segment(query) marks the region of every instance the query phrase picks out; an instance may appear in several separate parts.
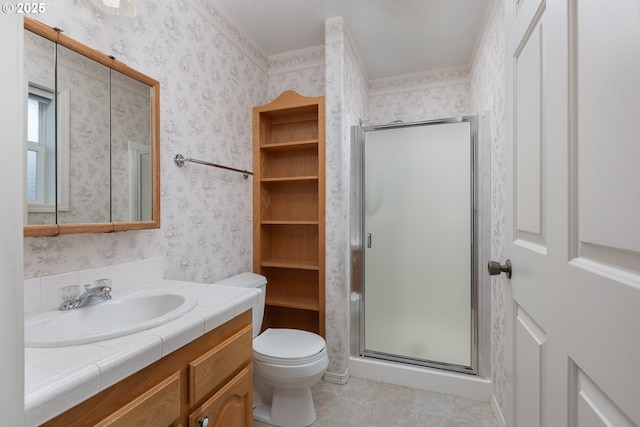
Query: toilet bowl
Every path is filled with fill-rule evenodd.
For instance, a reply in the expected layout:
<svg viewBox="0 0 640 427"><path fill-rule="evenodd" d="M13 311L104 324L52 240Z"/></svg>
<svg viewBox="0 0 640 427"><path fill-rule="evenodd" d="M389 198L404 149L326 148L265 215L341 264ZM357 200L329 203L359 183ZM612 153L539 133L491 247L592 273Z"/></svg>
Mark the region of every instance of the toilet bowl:
<svg viewBox="0 0 640 427"><path fill-rule="evenodd" d="M272 425L282 427L303 427L311 424L317 419L310 388L321 379L327 369L329 360L324 339L318 335L307 331L291 329L270 328L259 334L264 312L264 301L267 281L264 276L251 273L242 273L217 283L220 285L258 288L262 290L258 305L253 310L254 407L254 419Z"/></svg>
<svg viewBox="0 0 640 427"><path fill-rule="evenodd" d="M328 358L325 341L318 335L306 331L287 329L268 329L254 339L253 359L254 363L254 419L277 426L308 426L316 420L316 414L310 388L320 380L328 366Z"/></svg>

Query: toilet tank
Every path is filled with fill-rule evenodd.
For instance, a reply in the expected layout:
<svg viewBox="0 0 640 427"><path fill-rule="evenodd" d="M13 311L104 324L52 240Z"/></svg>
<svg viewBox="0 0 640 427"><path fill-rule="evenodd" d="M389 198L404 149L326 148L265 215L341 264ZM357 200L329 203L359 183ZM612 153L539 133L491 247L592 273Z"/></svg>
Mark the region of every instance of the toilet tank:
<svg viewBox="0 0 640 427"><path fill-rule="evenodd" d="M238 287L253 288L259 289L262 291L258 298L258 304L254 306L252 311L253 333L254 338L259 335L263 320L265 303L266 287L267 281L264 276L249 272L245 272L228 278L215 283L217 285Z"/></svg>

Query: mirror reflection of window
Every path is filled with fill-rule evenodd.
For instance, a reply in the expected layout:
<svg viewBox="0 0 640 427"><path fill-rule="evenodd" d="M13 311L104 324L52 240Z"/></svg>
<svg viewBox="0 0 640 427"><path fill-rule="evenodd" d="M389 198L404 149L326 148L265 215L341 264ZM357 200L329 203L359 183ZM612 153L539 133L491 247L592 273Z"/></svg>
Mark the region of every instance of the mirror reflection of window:
<svg viewBox="0 0 640 427"><path fill-rule="evenodd" d="M58 171L67 171L68 157L68 89L58 93L58 142L55 137L56 128L55 123L56 116L54 91L43 84L31 82L28 87L26 137L26 193L30 224L43 224L53 222L47 218L55 214L56 186L56 143L57 145L57 159L59 166ZM68 211L68 174L60 173L58 177L58 211Z"/></svg>
<svg viewBox="0 0 640 427"><path fill-rule="evenodd" d="M50 211L53 211L53 205L56 195L52 193L53 188L45 186L45 175L49 181L54 179L55 167L55 160L54 155L55 143L52 126L46 126L54 121L53 93L30 85L29 90L27 117L27 196L28 204L50 205Z"/></svg>

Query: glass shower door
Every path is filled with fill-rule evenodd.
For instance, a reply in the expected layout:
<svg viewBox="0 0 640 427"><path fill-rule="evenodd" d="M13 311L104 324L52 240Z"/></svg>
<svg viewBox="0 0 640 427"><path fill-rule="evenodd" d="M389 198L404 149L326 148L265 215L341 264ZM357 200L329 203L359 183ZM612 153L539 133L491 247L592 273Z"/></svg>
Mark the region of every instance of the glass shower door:
<svg viewBox="0 0 640 427"><path fill-rule="evenodd" d="M468 368L472 366L473 319L472 315L473 157L472 123L468 121L374 129L365 132L364 153L364 342L364 355L391 359L452 365Z"/></svg>

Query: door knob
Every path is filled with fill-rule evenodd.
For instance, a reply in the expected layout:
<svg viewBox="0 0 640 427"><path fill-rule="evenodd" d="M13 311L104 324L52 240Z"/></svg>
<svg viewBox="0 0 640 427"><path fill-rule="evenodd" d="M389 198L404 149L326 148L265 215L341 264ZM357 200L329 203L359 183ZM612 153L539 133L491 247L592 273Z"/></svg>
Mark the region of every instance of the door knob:
<svg viewBox="0 0 640 427"><path fill-rule="evenodd" d="M507 278L511 278L512 274L512 270L511 263L508 258L503 265L496 261L488 261L488 269L489 275L498 275L502 272L504 272Z"/></svg>

